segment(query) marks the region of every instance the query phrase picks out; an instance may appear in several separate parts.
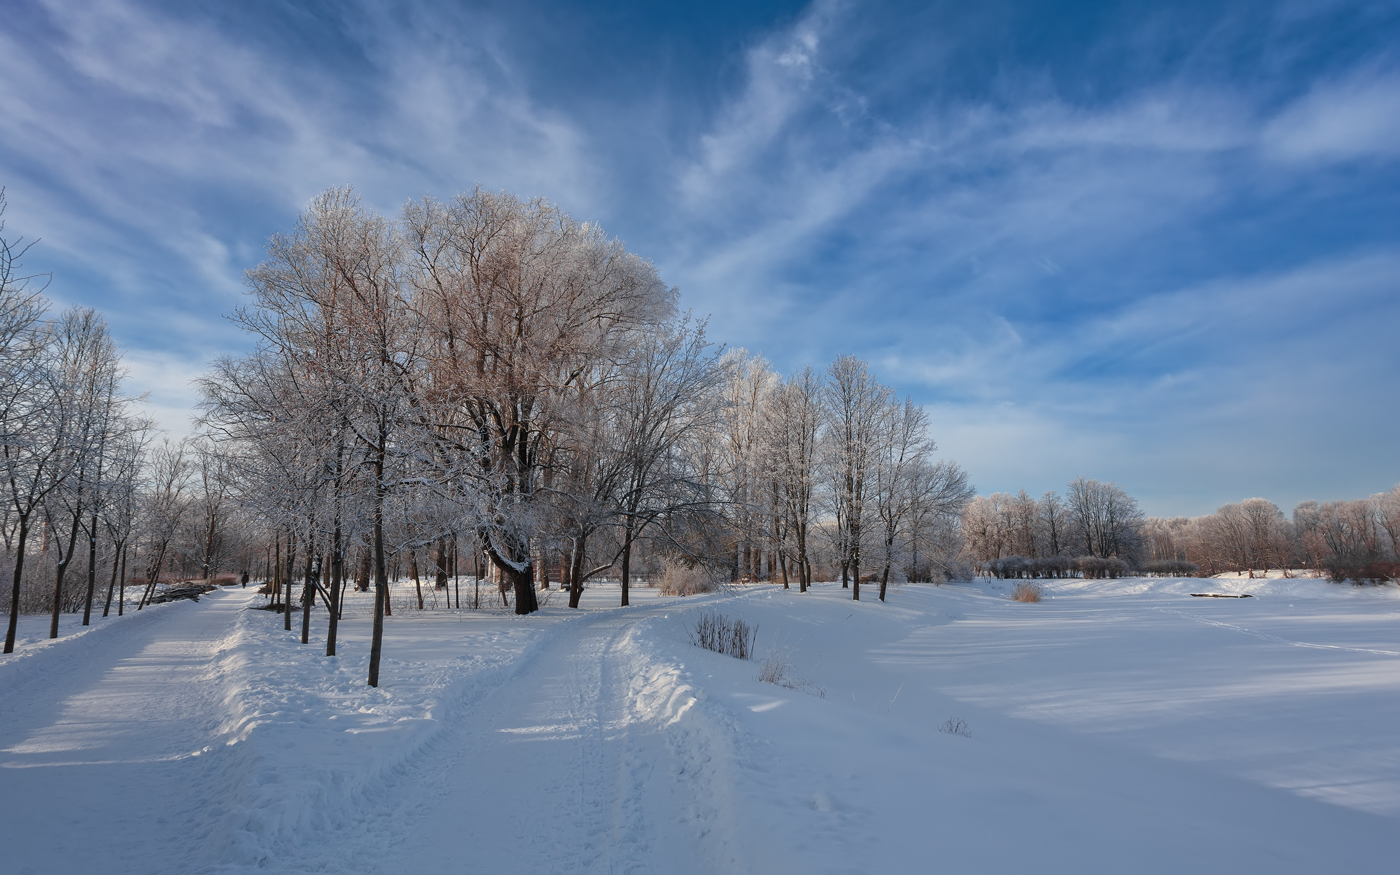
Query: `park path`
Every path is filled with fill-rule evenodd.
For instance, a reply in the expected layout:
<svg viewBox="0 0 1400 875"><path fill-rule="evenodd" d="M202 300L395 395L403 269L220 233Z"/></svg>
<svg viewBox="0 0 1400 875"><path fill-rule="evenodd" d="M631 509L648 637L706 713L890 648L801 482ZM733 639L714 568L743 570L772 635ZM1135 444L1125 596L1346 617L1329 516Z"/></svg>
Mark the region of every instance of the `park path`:
<svg viewBox="0 0 1400 875"><path fill-rule="evenodd" d="M160 847L160 868L197 867L207 833L207 812L216 804L229 759L211 767L212 759L203 756L224 732L229 716L220 681L218 653L225 647L240 612L256 597L252 589L209 592L199 604L184 602L156 606L105 624L34 658L18 660L0 675L0 824L29 848L52 848L55 856L47 862L28 853L5 864L10 873L53 871L148 872L156 867L150 849Z"/></svg>
<svg viewBox="0 0 1400 875"><path fill-rule="evenodd" d="M632 634L640 622L667 609L664 605L582 615L522 658L509 680L482 697L449 705L442 718L449 728L433 737L365 796L367 806L339 829L340 835L323 837L322 847L336 847L335 866L355 871L410 872L578 872L743 871L730 842L732 814L719 808L731 782L722 739L695 720L681 721L694 700L689 687L677 682L674 669L654 665ZM327 861L317 852L304 860L281 860L292 871L318 871Z"/></svg>

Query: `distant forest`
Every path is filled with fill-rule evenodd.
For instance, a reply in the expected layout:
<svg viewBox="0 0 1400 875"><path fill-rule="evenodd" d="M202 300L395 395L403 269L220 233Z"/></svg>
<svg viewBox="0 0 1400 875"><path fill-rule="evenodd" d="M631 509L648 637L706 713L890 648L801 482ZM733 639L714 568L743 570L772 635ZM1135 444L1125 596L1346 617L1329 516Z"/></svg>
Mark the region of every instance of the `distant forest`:
<svg viewBox="0 0 1400 875"><path fill-rule="evenodd" d="M1136 501L1116 486L1081 478L1070 484L1064 497L1052 491L1035 500L1023 490L1017 494L1000 493L974 498L963 512L962 529L967 557L984 573L1000 577L1119 576L1130 573L1208 576L1224 572L1323 571L1334 580L1373 583L1400 578L1400 485L1366 499L1300 503L1288 519L1274 503L1259 497L1221 506L1215 513L1197 517L1152 518L1143 516Z"/></svg>

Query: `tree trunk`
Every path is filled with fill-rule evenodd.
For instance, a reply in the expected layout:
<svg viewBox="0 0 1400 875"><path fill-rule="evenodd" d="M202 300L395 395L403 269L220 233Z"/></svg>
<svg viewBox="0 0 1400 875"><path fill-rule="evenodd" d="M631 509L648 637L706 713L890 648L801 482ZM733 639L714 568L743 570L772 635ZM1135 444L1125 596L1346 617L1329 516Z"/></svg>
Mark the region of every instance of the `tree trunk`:
<svg viewBox="0 0 1400 875"><path fill-rule="evenodd" d="M89 548L88 581L82 625L86 626L90 625L90 618L95 587L96 537L97 516L93 513L90 520L91 524L89 530Z"/></svg>
<svg viewBox="0 0 1400 875"><path fill-rule="evenodd" d="M138 611L142 610L144 606L153 594L158 582L160 570L163 565L165 554L168 544L163 543L159 546L155 562L149 567L146 584L141 598L138 602Z"/></svg>
<svg viewBox="0 0 1400 875"><path fill-rule="evenodd" d="M278 610L281 581L281 542L280 532L275 534L275 544L274 559L270 584L271 588L270 599L274 610Z"/></svg>
<svg viewBox="0 0 1400 875"><path fill-rule="evenodd" d="M306 576L303 593L301 643L309 644L309 631L311 611L314 603L316 580L320 573L320 560L317 556L313 562L311 550L308 545Z"/></svg>
<svg viewBox="0 0 1400 875"><path fill-rule="evenodd" d="M4 653L8 654L14 651L19 611L19 603L24 560L28 533L28 515L20 517L18 529L14 572L12 584L12 593L6 638L4 648Z"/></svg>
<svg viewBox="0 0 1400 875"><path fill-rule="evenodd" d="M410 551L410 573L415 586L418 602L419 611L424 610L425 605L416 557L416 551Z"/></svg>
<svg viewBox="0 0 1400 875"><path fill-rule="evenodd" d="M575 539L571 557L571 567L569 573L569 608L578 609L583 589L583 567L586 557L586 535L580 535Z"/></svg>
<svg viewBox="0 0 1400 875"><path fill-rule="evenodd" d="M57 567L49 639L58 638L59 617L61 604L62 584L76 544L77 533L79 526L79 515L74 515L70 529L70 536L66 553L61 553L62 558Z"/></svg>
<svg viewBox="0 0 1400 875"><path fill-rule="evenodd" d="M291 604L290 597L292 589L292 582L295 576L295 542L293 533L289 529L287 544L286 566L284 570L283 605L284 631L291 631Z"/></svg>
<svg viewBox="0 0 1400 875"><path fill-rule="evenodd" d="M625 607L630 604L629 594L630 580L630 560L632 544L630 526L624 537L624 542L621 557L620 582L621 586L621 606Z"/></svg>
<svg viewBox="0 0 1400 875"><path fill-rule="evenodd" d="M126 578L126 571L127 557L129 549L124 543L121 552L121 570L119 575L118 592L118 617L122 617L124 613L124 594Z"/></svg>
<svg viewBox="0 0 1400 875"><path fill-rule="evenodd" d="M329 618L327 635L326 656L331 657L336 655L338 623L341 606L342 586L344 575L344 559L342 552L340 525L338 519L333 530Z"/></svg>
<svg viewBox="0 0 1400 875"><path fill-rule="evenodd" d="M109 613L117 580L119 565L119 558L121 557L124 547L120 542L114 540L114 551L112 559L112 564L111 575L102 617L106 618Z"/></svg>
<svg viewBox="0 0 1400 875"><path fill-rule="evenodd" d="M384 620L388 598L388 583L385 565L383 530L383 508L385 499L383 485L384 455L382 449L375 463L375 497L373 527L374 549L375 599L368 683L371 687L378 687Z"/></svg>

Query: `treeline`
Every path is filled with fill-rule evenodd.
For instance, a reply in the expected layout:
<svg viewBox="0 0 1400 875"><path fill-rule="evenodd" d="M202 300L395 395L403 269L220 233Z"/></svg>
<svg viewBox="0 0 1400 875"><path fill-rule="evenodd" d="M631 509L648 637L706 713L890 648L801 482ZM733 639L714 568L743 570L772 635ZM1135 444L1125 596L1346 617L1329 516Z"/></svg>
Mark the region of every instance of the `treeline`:
<svg viewBox="0 0 1400 875"><path fill-rule="evenodd" d="M1060 577L1083 574L1090 576L1119 576L1119 565L1105 560L1115 560L1126 568L1134 566L1142 547L1144 516L1135 500L1115 484L1080 478L1070 484L1064 497L1051 490L1037 500L1022 490L1018 494L998 493L973 499L962 514L962 528L968 557L982 572L996 576ZM999 562L1014 557L1018 562Z"/></svg>
<svg viewBox="0 0 1400 875"><path fill-rule="evenodd" d="M1017 494L1000 493L974 498L963 511L962 526L968 558L981 573L1004 578L1115 577L1131 574L1170 576L1209 576L1224 572L1321 571L1336 581L1377 582L1400 579L1400 486L1367 499L1300 503L1288 519L1273 502L1258 497L1220 507L1215 513L1192 518L1147 518L1136 501L1116 485L1080 478L1071 483L1064 497L1052 491L1037 500L1023 490Z"/></svg>
<svg viewBox="0 0 1400 875"><path fill-rule="evenodd" d="M878 580L882 599L890 578L943 576L959 560L959 513L973 493L958 465L936 459L924 412L872 378L864 362L851 357L781 378L760 358L709 344L703 324L676 310L677 295L649 264L591 225L577 222L547 203L478 190L449 201L414 201L392 220L363 207L348 190L332 190L316 198L290 233L272 238L266 261L247 275L252 301L233 318L256 342L250 355L219 360L202 384L205 434L219 447L234 500L246 516L266 521L286 580L302 580L303 640L311 604L319 598L329 609L328 653L350 562L361 562L376 591L369 683L375 683L393 557L442 557L444 548L481 558L513 593L516 613L530 614L554 575L575 608L587 581L605 574L619 579L624 606L634 577L676 570L807 587L819 573L839 573L858 599L862 581Z"/></svg>
<svg viewBox="0 0 1400 875"><path fill-rule="evenodd" d="M1307 569L1325 571L1331 579L1373 583L1400 579L1400 485L1366 499L1321 502L1307 500L1295 506L1290 519L1272 502L1259 497L1223 506L1216 513L1192 518L1148 518L1143 529L1146 558L1157 560L1182 560L1198 564L1204 573Z"/></svg>
<svg viewBox="0 0 1400 875"><path fill-rule="evenodd" d="M134 399L124 394L120 356L102 319L92 310L74 307L52 316L45 292L47 276L24 274L21 261L30 247L4 236L4 223L0 220L0 460L3 464L5 498L0 513L4 576L9 586L9 616L3 652L14 651L18 614L25 608L50 612L50 637L57 637L61 612L82 608L84 625L89 624L101 572L106 591L102 606L104 616L125 581L120 572L137 529L150 518L141 487L143 459L152 431L151 423L137 415ZM6 206L0 189L0 218Z"/></svg>

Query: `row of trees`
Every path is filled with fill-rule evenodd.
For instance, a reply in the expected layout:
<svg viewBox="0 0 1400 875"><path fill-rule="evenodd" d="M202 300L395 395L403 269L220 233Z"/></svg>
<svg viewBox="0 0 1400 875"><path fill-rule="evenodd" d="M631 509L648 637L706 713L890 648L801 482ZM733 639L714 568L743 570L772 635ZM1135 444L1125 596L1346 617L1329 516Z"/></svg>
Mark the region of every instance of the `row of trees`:
<svg viewBox="0 0 1400 875"><path fill-rule="evenodd" d="M1015 495L1000 493L973 498L962 515L962 531L969 560L984 568L996 560L1012 557L1043 559L1063 556L1122 559L1134 563L1141 553L1144 516L1136 501L1117 485L1079 477L1069 485L1064 498L1051 490L1037 500L1022 490Z"/></svg>
<svg viewBox="0 0 1400 875"><path fill-rule="evenodd" d="M1334 579L1377 580L1400 578L1400 486L1366 499L1300 503L1288 519L1275 503L1259 497L1225 505L1214 513L1198 517L1147 518L1134 499L1116 485L1080 478L1070 484L1064 497L1049 491L1037 501L1023 490L1017 494L997 493L972 499L962 515L962 532L968 557L981 571L1003 577L1060 577L1069 574L1098 575L1100 566L1091 560L1119 559L1125 564L1112 573L1186 574L1246 573L1304 569L1328 571Z"/></svg>
<svg viewBox="0 0 1400 875"><path fill-rule="evenodd" d="M603 573L619 577L624 605L635 569L668 563L720 568L732 578L769 578L806 589L826 548L857 599L862 580L878 579L882 599L891 576L928 574L957 554L958 519L972 491L956 464L936 461L924 412L874 380L863 362L850 357L782 379L760 358L710 345L703 325L676 311L676 292L662 283L655 268L591 225L576 222L548 203L477 190L447 202L414 201L393 221L368 210L347 190L332 190L315 199L291 233L271 240L267 261L248 274L252 302L233 317L256 341L252 354L218 361L203 384L205 433L220 447L223 470L242 513L270 522L286 578L304 578L303 639L311 603L319 597L330 610L329 654L349 555L360 550L372 566L376 599L369 683L376 684L391 557L436 552L449 542L485 559L514 592L515 611L530 614L554 567L575 608L587 580Z"/></svg>
<svg viewBox="0 0 1400 875"><path fill-rule="evenodd" d="M1288 519L1274 503L1259 497L1225 505L1212 514L1199 517L1151 518L1144 525L1145 555L1152 559L1189 561L1198 564L1205 573L1266 571L1270 569L1324 569L1338 579L1380 579L1400 577L1400 506L1400 485L1366 499L1299 503Z"/></svg>
<svg viewBox="0 0 1400 875"><path fill-rule="evenodd" d="M52 573L50 637L57 637L60 612L72 599L64 585L79 554L86 552L86 586L82 601L84 626L90 622L97 580L99 542L109 549L111 569L105 611L109 609L120 563L128 548L140 510L139 479L143 455L152 430L150 423L137 415L132 398L123 394L121 359L103 320L91 309L71 308L51 317L49 301L44 297L45 276L25 275L21 261L29 247L5 237L0 222L0 448L5 495L0 524L10 585L9 615L4 652L13 652L27 565L37 535L45 571ZM6 204L0 190L0 217Z"/></svg>

